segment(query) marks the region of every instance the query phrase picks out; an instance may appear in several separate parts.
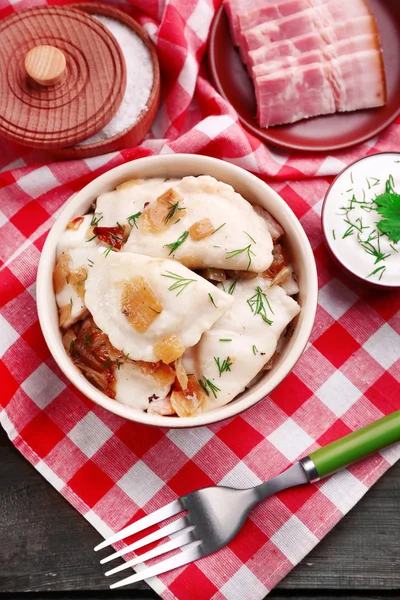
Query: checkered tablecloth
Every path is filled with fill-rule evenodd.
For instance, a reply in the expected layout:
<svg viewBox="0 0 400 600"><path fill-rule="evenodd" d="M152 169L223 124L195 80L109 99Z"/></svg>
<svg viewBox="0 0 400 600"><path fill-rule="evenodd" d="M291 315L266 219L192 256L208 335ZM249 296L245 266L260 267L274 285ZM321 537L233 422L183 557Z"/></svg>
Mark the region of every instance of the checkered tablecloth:
<svg viewBox="0 0 400 600"><path fill-rule="evenodd" d="M186 492L202 486L224 484L247 488L279 473L299 457L400 407L400 293L370 291L347 279L331 261L323 244L320 223L321 202L333 175L356 158L379 151L400 149L400 120L378 138L335 156L294 156L265 146L242 129L233 110L212 88L205 66L198 67L204 54L209 27L220 0L158 0L138 0L126 9L139 17L156 44L162 69L163 101L150 136L139 148L81 161L51 163L45 154L14 147L0 140L0 296L0 421L17 448L38 470L104 537ZM213 426L184 431L164 430L137 425L106 412L81 395L62 375L49 353L39 328L35 299L35 281L40 252L49 229L68 197L101 173L124 162L151 153L190 152L215 156L253 171L269 183L285 199L298 216L312 244L318 268L320 291L318 312L309 345L293 371L271 395L240 416ZM280 493L257 507L236 539L221 552L149 582L164 599L191 600L260 600L297 564L400 456L398 445L318 484ZM0 0L0 18L35 3L28 0Z"/></svg>

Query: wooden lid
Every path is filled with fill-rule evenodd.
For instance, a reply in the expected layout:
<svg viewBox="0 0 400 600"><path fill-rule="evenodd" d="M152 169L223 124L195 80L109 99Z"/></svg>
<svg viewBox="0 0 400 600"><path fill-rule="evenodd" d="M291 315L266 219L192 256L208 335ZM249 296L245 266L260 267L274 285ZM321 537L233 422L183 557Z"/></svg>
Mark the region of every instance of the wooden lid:
<svg viewBox="0 0 400 600"><path fill-rule="evenodd" d="M61 7L36 7L31 9L20 11L0 21L0 85L2 96L0 107L0 134L22 145L40 148L60 148L76 144L101 130L115 114L122 100L126 85L126 70L122 52L114 37L102 24L85 13Z"/></svg>

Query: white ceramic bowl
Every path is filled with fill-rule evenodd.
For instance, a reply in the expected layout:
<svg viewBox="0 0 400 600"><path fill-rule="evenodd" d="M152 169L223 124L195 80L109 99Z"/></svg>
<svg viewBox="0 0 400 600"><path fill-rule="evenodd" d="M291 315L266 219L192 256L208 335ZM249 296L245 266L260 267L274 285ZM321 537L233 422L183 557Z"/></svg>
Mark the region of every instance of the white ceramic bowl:
<svg viewBox="0 0 400 600"><path fill-rule="evenodd" d="M107 410L133 421L155 426L171 428L181 428L206 425L232 417L255 404L271 392L289 373L303 352L313 325L317 303L317 278L315 262L309 242L297 218L281 197L257 177L238 167L220 160L204 156L176 154L142 158L112 169L91 182L66 204L49 233L41 255L37 279L37 299L39 318L44 337L55 360L67 378L86 396ZM117 185L131 178L170 177L179 177L206 174L231 185L251 203L265 207L278 221L286 231L286 244L290 251L300 290L299 299L302 309L295 322L294 332L273 368L269 371L254 385L229 404L218 409L191 418L167 417L147 414L109 398L90 383L71 362L63 347L58 324L58 314L52 284L52 273L54 268L57 242L69 221L75 217L86 213L95 199L102 193L113 190Z"/></svg>

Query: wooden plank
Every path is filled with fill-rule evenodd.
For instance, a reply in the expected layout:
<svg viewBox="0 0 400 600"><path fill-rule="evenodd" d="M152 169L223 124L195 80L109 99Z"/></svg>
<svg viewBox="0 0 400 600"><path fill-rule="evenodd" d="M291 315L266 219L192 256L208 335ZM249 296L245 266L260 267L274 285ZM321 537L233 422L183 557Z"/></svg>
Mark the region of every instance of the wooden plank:
<svg viewBox="0 0 400 600"><path fill-rule="evenodd" d="M108 590L109 581L104 576L104 571L92 549L102 538L33 468L4 438L0 435L0 539L8 542L0 545L0 592L8 592L90 590ZM400 559L398 535L400 528L400 464L393 468L314 550L281 584L281 593L293 594L292 590L311 589L400 590ZM158 597L150 591L146 598ZM132 594L131 598L141 598Z"/></svg>

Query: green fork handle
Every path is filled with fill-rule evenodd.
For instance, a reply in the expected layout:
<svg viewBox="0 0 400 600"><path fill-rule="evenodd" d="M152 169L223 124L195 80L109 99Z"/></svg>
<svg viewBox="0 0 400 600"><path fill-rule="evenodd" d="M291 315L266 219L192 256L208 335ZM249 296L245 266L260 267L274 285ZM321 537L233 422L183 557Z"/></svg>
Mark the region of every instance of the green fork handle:
<svg viewBox="0 0 400 600"><path fill-rule="evenodd" d="M383 418L332 443L310 454L309 457L313 462L318 473L319 479L325 477L348 466L353 463L362 459L400 440L400 409Z"/></svg>

